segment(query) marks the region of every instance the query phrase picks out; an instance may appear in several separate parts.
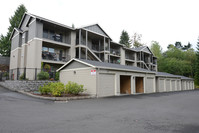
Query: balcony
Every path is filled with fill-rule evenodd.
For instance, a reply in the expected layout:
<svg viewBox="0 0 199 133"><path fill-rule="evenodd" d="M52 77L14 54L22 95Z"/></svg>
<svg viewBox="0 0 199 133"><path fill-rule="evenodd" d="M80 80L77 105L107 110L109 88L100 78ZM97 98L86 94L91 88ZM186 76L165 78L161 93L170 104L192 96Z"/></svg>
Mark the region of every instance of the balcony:
<svg viewBox="0 0 199 133"><path fill-rule="evenodd" d="M52 61L66 62L70 60L71 59L70 55L62 56L59 55L55 53L44 51L42 51L42 59Z"/></svg>
<svg viewBox="0 0 199 133"><path fill-rule="evenodd" d="M116 64L120 64L120 60L110 60L110 63Z"/></svg>
<svg viewBox="0 0 199 133"><path fill-rule="evenodd" d="M70 44L70 37L71 36L67 35L60 33L56 33L55 31L51 30L44 29L43 32L43 38L46 39L57 42L62 43Z"/></svg>
<svg viewBox="0 0 199 133"><path fill-rule="evenodd" d="M118 56L120 56L120 50L114 49L111 48L110 50L110 54Z"/></svg>
<svg viewBox="0 0 199 133"><path fill-rule="evenodd" d="M125 55L126 59L131 60L135 60L135 59L134 55L126 55L128 54Z"/></svg>

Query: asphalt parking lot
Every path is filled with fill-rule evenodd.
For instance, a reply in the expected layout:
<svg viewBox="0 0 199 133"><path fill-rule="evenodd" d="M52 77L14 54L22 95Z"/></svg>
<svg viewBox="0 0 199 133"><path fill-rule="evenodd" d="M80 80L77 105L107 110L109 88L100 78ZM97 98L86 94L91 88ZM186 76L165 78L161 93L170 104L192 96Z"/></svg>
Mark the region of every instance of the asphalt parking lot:
<svg viewBox="0 0 199 133"><path fill-rule="evenodd" d="M94 99L76 100L62 103L32 98L15 92L10 91L0 87L0 133L199 133L199 90L167 93L162 93L142 95L137 95L113 97Z"/></svg>

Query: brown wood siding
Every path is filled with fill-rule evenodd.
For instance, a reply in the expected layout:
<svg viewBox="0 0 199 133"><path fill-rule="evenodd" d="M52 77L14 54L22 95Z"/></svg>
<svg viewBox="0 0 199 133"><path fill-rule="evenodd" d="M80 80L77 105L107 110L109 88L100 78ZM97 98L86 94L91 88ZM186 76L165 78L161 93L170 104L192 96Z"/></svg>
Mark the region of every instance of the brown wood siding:
<svg viewBox="0 0 199 133"><path fill-rule="evenodd" d="M123 94L131 94L131 76L120 76L120 93Z"/></svg>
<svg viewBox="0 0 199 133"><path fill-rule="evenodd" d="M136 93L144 93L143 81L143 77L136 77Z"/></svg>

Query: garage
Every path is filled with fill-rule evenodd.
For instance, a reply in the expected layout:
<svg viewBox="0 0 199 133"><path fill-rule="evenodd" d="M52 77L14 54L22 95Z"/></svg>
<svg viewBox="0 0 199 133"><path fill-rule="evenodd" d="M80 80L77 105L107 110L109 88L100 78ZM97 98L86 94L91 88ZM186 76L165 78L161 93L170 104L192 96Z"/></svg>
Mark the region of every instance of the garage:
<svg viewBox="0 0 199 133"><path fill-rule="evenodd" d="M135 77L135 83L136 89L136 93L144 93L144 84L143 77Z"/></svg>
<svg viewBox="0 0 199 133"><path fill-rule="evenodd" d="M193 79L182 76L174 75L168 73L160 72L155 72L140 68L136 67L116 64L103 62L93 61L89 60L77 59L74 58L67 62L67 63L57 70L60 74L60 82L65 84L69 81L76 82L76 83L84 85L86 92L84 93L100 97L111 96L123 94L134 94L149 93L170 91L174 91L184 89L192 89L192 85Z"/></svg>
<svg viewBox="0 0 199 133"><path fill-rule="evenodd" d="M157 78L157 82L156 80L157 84L157 92L164 92L165 90L164 91L165 84L165 80L161 78Z"/></svg>
<svg viewBox="0 0 199 133"><path fill-rule="evenodd" d="M131 94L131 76L125 76L127 75L123 76L125 75L120 75L120 93L123 94Z"/></svg>
<svg viewBox="0 0 199 133"><path fill-rule="evenodd" d="M153 93L155 89L155 84L154 86L155 80L154 82L155 78L153 77L147 77L146 80L146 93Z"/></svg>
<svg viewBox="0 0 199 133"><path fill-rule="evenodd" d="M180 91L181 90L180 85L180 80L177 80L177 91Z"/></svg>
<svg viewBox="0 0 199 133"><path fill-rule="evenodd" d="M175 82L175 80L171 80L171 91L176 91Z"/></svg>
<svg viewBox="0 0 199 133"><path fill-rule="evenodd" d="M168 93L171 89L170 88L170 79L166 79L166 90Z"/></svg>
<svg viewBox="0 0 199 133"><path fill-rule="evenodd" d="M100 73L99 76L99 85L98 92L98 96L102 97L107 96L111 96L115 95L115 76L114 74L110 74Z"/></svg>

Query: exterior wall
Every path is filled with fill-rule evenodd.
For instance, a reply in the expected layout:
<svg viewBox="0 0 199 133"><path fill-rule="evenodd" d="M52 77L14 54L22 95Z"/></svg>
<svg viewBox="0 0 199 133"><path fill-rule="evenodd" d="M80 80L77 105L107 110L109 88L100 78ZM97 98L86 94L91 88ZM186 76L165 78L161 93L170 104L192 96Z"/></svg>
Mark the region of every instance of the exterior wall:
<svg viewBox="0 0 199 133"><path fill-rule="evenodd" d="M14 69L20 67L21 61L21 57L20 59L21 55L21 48L20 47L16 48L16 49L11 51L10 60L10 69Z"/></svg>
<svg viewBox="0 0 199 133"><path fill-rule="evenodd" d="M75 49L76 43L76 33L77 32L73 31L71 33L71 49L70 47L71 58L75 58L76 54L76 47Z"/></svg>
<svg viewBox="0 0 199 133"><path fill-rule="evenodd" d="M120 56L121 64L121 65L125 65L125 50L121 47L120 49L121 53L121 58Z"/></svg>
<svg viewBox="0 0 199 133"><path fill-rule="evenodd" d="M23 68L27 66L27 44L23 44L21 48L21 63L20 68Z"/></svg>
<svg viewBox="0 0 199 133"><path fill-rule="evenodd" d="M11 46L11 50L13 50L17 48L17 47L21 47L22 43L22 36L20 32L19 34L17 34L14 36L13 37L11 41L12 45Z"/></svg>
<svg viewBox="0 0 199 133"><path fill-rule="evenodd" d="M60 71L60 82L65 83L63 84L67 84L69 80L70 81L75 82L79 84L83 84L87 91L85 92L92 95L96 95L96 75L91 75L91 70L95 70L91 68L78 68L76 69L68 69Z"/></svg>
<svg viewBox="0 0 199 133"><path fill-rule="evenodd" d="M41 56L42 46L42 40L36 39L31 40L33 41L28 42L27 49L27 68L37 68L40 69L41 67L41 62L42 54ZM35 76L35 71L32 69L33 70L27 69L26 72L27 72L26 76L29 80L33 80L35 79L34 74ZM36 72L38 73L41 71Z"/></svg>
<svg viewBox="0 0 199 133"><path fill-rule="evenodd" d="M144 92L147 93L154 93L155 91L155 74L153 74L140 73L132 72L120 71L106 70L100 70L100 73L113 74L115 75L115 95L120 95L120 75L124 75L131 76L131 94L136 94L135 85L135 77L143 77L144 79ZM151 88L147 87L149 85L149 83ZM108 82L110 81L105 81Z"/></svg>

